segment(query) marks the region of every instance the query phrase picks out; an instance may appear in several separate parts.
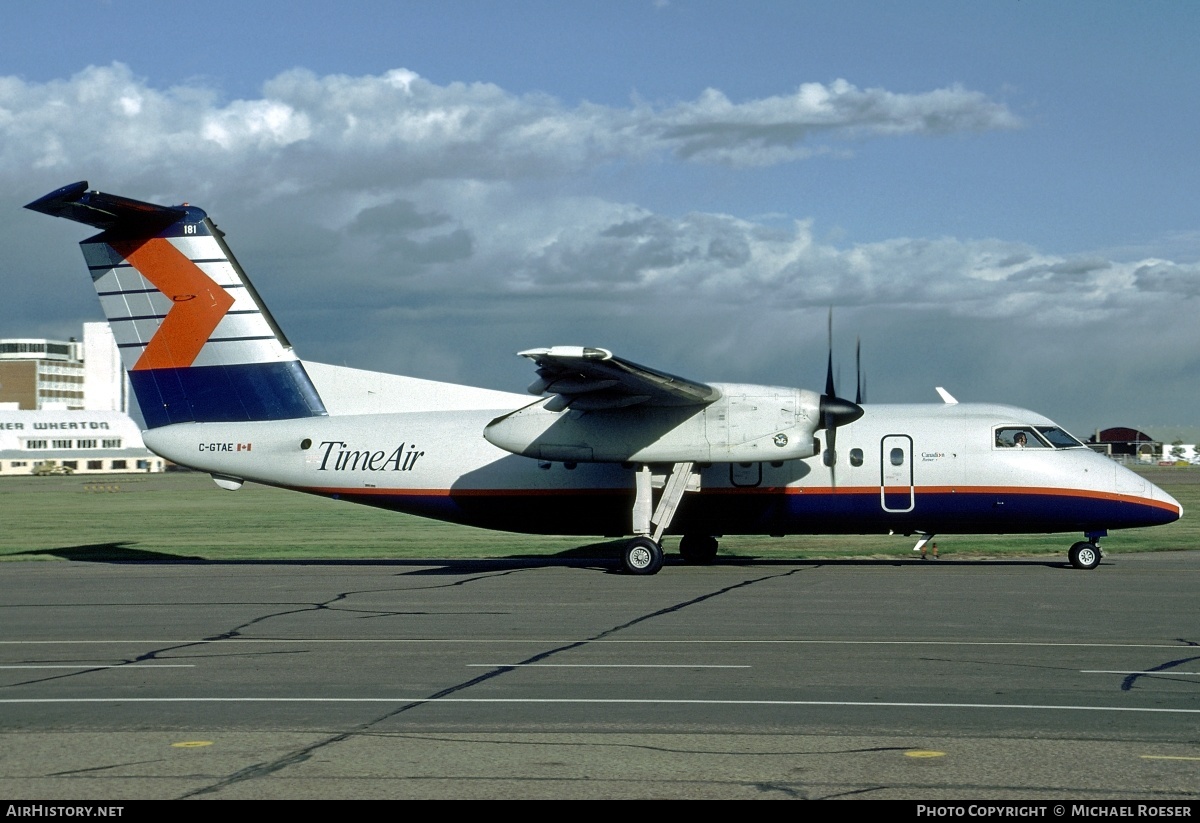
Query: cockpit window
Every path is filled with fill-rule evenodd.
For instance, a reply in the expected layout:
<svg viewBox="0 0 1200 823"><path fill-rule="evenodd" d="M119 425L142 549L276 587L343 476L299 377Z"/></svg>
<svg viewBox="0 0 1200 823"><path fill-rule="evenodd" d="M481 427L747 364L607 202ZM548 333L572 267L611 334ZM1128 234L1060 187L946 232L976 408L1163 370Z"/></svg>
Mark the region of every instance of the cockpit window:
<svg viewBox="0 0 1200 823"><path fill-rule="evenodd" d="M995 434L995 447L1000 448L1015 448L1019 449L1040 448L1047 448L1048 444L1043 440L1031 426L1004 426L996 429Z"/></svg>
<svg viewBox="0 0 1200 823"><path fill-rule="evenodd" d="M1037 426L1037 430L1042 435L1056 448L1081 448L1086 447L1079 440L1060 428L1051 426Z"/></svg>
<svg viewBox="0 0 1200 823"><path fill-rule="evenodd" d="M1055 426L1021 426L1014 425L996 427L994 444L995 448L1014 448L1037 449L1052 448L1058 449L1075 448L1084 448L1083 444L1064 430Z"/></svg>

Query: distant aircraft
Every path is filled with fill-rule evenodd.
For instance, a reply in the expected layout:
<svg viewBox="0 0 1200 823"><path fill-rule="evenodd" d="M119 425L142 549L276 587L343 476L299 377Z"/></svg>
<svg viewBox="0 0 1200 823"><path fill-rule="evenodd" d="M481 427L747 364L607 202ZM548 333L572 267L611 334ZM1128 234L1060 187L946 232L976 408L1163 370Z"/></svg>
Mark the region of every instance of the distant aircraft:
<svg viewBox="0 0 1200 823"><path fill-rule="evenodd" d="M235 490L246 480L452 522L512 532L624 537L622 566L632 574L653 574L663 566L663 536L676 533L685 562L712 562L722 534L900 534L919 537L918 550L936 533L1083 533L1067 555L1075 568L1093 569L1103 557L1098 541L1110 530L1170 523L1183 514L1177 501L1145 479L1095 452L1040 414L1004 405L959 404L943 389L938 405L882 405L838 398L834 388L831 347L825 392L775 386L697 382L630 362L602 348L555 346L519 352L537 367L529 396L300 361L207 213L191 205L161 206L93 191L81 181L40 198L26 207L102 229L80 245L146 422L145 445L171 461L210 473L220 487Z"/></svg>

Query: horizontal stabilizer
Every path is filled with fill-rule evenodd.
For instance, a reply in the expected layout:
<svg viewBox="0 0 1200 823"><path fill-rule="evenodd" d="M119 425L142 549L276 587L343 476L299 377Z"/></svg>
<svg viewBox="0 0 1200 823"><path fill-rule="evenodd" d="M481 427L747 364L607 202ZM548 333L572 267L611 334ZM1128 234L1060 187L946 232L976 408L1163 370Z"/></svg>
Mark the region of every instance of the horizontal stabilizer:
<svg viewBox="0 0 1200 823"><path fill-rule="evenodd" d="M188 214L189 206L172 207L157 205L96 191L88 191L88 182L82 181L65 186L26 205L26 208L52 216L65 218L101 229L151 234L180 220Z"/></svg>

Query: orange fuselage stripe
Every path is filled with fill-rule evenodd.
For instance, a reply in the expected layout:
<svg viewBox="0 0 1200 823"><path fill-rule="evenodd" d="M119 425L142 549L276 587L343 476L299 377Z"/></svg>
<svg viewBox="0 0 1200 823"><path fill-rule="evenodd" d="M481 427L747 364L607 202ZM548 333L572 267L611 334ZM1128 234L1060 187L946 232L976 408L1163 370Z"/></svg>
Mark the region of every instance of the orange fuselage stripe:
<svg viewBox="0 0 1200 823"><path fill-rule="evenodd" d="M395 495L419 497L475 497L598 495L632 495L633 489L596 488L528 489L440 489L357 487L294 487L311 493L368 496ZM1177 507L1171 504L1132 494L1118 494L1100 491L1066 489L1047 487L998 487L915 487L916 495L957 493L968 494L1040 495L1098 499L1108 501L1134 503L1177 513ZM702 494L759 495L764 494L803 494L816 495L879 494L880 486L839 488L759 487L704 489ZM907 492L909 487L898 487L897 493Z"/></svg>

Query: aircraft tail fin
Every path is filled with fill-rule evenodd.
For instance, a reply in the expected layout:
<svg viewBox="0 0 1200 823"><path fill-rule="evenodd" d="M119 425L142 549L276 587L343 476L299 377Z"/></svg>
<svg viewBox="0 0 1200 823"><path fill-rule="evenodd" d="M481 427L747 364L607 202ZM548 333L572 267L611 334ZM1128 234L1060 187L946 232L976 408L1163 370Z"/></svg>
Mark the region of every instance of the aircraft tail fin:
<svg viewBox="0 0 1200 823"><path fill-rule="evenodd" d="M162 206L89 190L85 181L63 187L29 204L25 208L91 225L103 231L79 243L148 428L184 422L230 422L286 419L325 415L327 411L302 364L226 244L223 235L203 210L190 205Z"/></svg>

